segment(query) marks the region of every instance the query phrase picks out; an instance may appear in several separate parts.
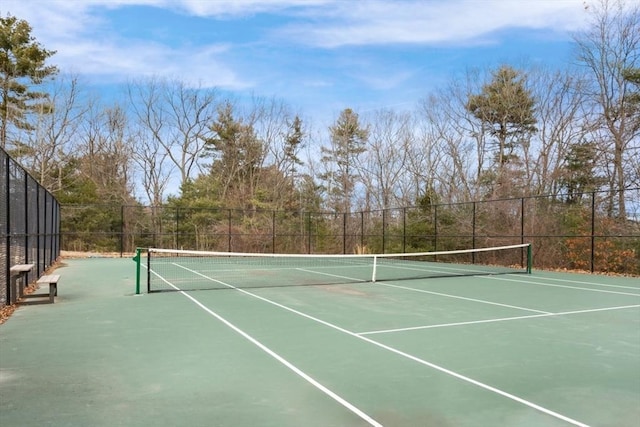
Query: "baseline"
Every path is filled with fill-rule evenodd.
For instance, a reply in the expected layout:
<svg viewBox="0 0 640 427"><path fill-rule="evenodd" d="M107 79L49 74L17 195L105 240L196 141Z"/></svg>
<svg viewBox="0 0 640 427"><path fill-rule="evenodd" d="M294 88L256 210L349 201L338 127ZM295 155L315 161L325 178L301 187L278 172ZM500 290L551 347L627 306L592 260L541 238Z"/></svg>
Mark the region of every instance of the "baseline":
<svg viewBox="0 0 640 427"><path fill-rule="evenodd" d="M577 286L573 286L556 284L545 283L528 280L519 280L499 277L489 276L478 276L479 278L493 280L497 280L514 282L524 284L532 284L540 286L554 287L571 289L584 291L604 293L622 295L640 297L640 293L633 293L600 289L586 288Z"/></svg>
<svg viewBox="0 0 640 427"><path fill-rule="evenodd" d="M535 277L535 279L563 282L581 284L596 286L615 288L623 289L636 290L640 292L640 287L629 286L619 285L608 284L596 282L579 281L577 280L564 279L549 277Z"/></svg>

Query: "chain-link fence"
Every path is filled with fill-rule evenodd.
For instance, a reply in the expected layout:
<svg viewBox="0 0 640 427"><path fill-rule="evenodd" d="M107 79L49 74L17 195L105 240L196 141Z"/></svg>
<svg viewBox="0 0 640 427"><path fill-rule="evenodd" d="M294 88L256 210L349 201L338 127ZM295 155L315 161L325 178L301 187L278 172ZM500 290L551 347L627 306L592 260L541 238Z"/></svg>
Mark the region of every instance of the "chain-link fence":
<svg viewBox="0 0 640 427"><path fill-rule="evenodd" d="M544 196L452 204L443 204L351 213L303 212L163 207L127 206L62 206L63 250L132 253L136 247L153 247L242 252L283 253L389 253L463 249L523 243L533 243L535 268L570 269L640 275L640 187L624 191L626 216L614 212L612 200L619 202L616 192L594 192L582 194Z"/></svg>
<svg viewBox="0 0 640 427"><path fill-rule="evenodd" d="M0 281L0 308L7 306L12 297L10 286L10 267L19 264L34 264L34 268L27 275L27 283L40 276L47 268L53 264L60 254L60 208L56 199L3 150L0 149Z"/></svg>

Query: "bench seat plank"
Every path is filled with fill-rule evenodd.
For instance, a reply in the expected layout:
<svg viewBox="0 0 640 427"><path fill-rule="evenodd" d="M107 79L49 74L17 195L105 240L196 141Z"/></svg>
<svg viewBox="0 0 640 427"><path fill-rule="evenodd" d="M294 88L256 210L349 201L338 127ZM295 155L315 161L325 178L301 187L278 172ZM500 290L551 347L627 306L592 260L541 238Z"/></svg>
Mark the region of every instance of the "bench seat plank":
<svg viewBox="0 0 640 427"><path fill-rule="evenodd" d="M56 283L59 281L60 275L42 275L37 281L38 284L43 284Z"/></svg>
<svg viewBox="0 0 640 427"><path fill-rule="evenodd" d="M53 274L51 275L44 275L40 277L37 281L37 283L42 285L49 284L49 299L50 303L54 303L54 296L57 296L57 282L59 281L60 275Z"/></svg>

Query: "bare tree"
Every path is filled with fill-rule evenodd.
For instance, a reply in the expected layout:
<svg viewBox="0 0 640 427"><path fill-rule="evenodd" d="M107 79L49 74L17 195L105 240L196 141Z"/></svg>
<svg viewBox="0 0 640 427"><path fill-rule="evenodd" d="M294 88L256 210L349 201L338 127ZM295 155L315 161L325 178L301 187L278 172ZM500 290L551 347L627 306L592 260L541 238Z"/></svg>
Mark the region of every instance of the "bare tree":
<svg viewBox="0 0 640 427"><path fill-rule="evenodd" d="M433 185L442 196L443 201L450 202L467 201L481 196L481 180L492 159L490 155L490 130L487 123L476 118L467 107L469 96L481 90L480 83L485 80L484 73L477 69L469 69L462 76L453 78L448 84L423 100L419 112L422 118L421 138L429 147Z"/></svg>
<svg viewBox="0 0 640 427"><path fill-rule="evenodd" d="M169 154L160 143L160 142L144 129L141 129L134 137L136 142L133 146L133 159L138 166L141 176L143 190L148 201L154 207L161 206L164 201L164 197L176 166L169 160Z"/></svg>
<svg viewBox="0 0 640 427"><path fill-rule="evenodd" d="M28 154L23 158L23 162L40 183L54 193L64 189L66 172L71 172L64 167L77 148L76 136L81 123L85 118L89 105L86 100L82 99L82 91L77 77L70 75L61 75L47 87L51 107L32 117L33 121L30 125L33 131L26 134L23 151Z"/></svg>
<svg viewBox="0 0 640 427"><path fill-rule="evenodd" d="M590 112L590 104L585 100L584 87L584 79L578 74L572 71L552 72L545 70L534 70L529 73L529 79L536 102L536 114L538 131L531 144L524 152L525 166L529 192L533 194L556 194L560 189L560 180L563 173L564 164L571 147L584 141L587 136L589 128L588 119Z"/></svg>
<svg viewBox="0 0 640 427"><path fill-rule="evenodd" d="M609 206L609 214L622 218L626 217L625 192L629 182L629 166L632 158L638 156L638 148L632 149L632 141L638 137L640 130L630 111L629 91L633 89L631 83L625 77L625 70L639 67L640 57L640 5L636 2L626 2L622 0L598 0L587 8L591 16L591 25L587 30L576 35L575 40L579 49L578 58L589 72L593 83L586 93L598 108L597 129L593 134L607 158L606 165L610 190L617 191L617 199L611 198Z"/></svg>
<svg viewBox="0 0 640 427"><path fill-rule="evenodd" d="M262 168L257 171L270 181L272 191L270 195L272 207L279 209L286 206L291 206L294 200L298 199L294 194L294 182L298 173L297 168L303 163L298 156L300 149L304 147L306 135L302 121L299 116L293 114L290 107L281 100L274 98L253 97L250 111L246 114L246 122L252 126L258 139L263 143L264 152Z"/></svg>
<svg viewBox="0 0 640 427"><path fill-rule="evenodd" d="M471 132L467 124L475 127L474 121L469 121L468 114L464 108L464 104L456 87L450 86L447 90L443 90L426 98L422 103L420 109L421 122L419 139L421 150L416 150L410 159L410 164L415 176L417 192L421 190L425 183L430 182L431 187L436 188L442 199L447 202L464 201L469 199L474 192L475 182L482 168L484 151L483 133ZM477 138L469 137L477 134Z"/></svg>
<svg viewBox="0 0 640 427"><path fill-rule="evenodd" d="M87 120L83 121L83 125L79 135L81 143L76 154L80 162L80 171L94 183L97 195L105 202L128 204L133 202L133 173L130 160L132 156L132 141L128 132L128 119L123 108L117 105L107 108L94 103L89 110Z"/></svg>
<svg viewBox="0 0 640 427"><path fill-rule="evenodd" d="M356 168L360 176L359 180L364 186L363 194L364 198L363 208L367 210L376 209L386 209L413 203L415 199L408 202L399 198L402 193L403 180L407 174L407 168L412 151L412 145L414 141L412 117L408 114L397 113L391 110L380 110L373 113L368 126L369 136L365 143L365 151L361 156L356 158Z"/></svg>
<svg viewBox="0 0 640 427"><path fill-rule="evenodd" d="M200 87L190 88L184 82L159 79L156 78L129 84L128 89L129 100L140 127L145 127L151 137L164 149L168 156L180 173L180 184L184 185L188 180L192 179L199 166L199 162L206 139L211 136L210 125L215 120L217 91Z"/></svg>

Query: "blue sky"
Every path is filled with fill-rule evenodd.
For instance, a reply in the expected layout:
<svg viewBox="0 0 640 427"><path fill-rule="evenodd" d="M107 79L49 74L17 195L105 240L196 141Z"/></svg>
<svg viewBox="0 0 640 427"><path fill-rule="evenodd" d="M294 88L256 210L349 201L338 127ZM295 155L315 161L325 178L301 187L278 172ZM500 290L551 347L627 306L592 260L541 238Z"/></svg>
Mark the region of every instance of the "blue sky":
<svg viewBox="0 0 640 427"><path fill-rule="evenodd" d="M463 73L469 67L492 68L502 63L519 64L541 64L551 67L567 67L572 61L572 33L585 27L588 19L583 0L219 0L4 0L0 6L1 15L11 14L29 22L38 41L46 47L58 51L51 61L63 71L77 74L89 85L111 92L128 80L159 76L179 79L189 84L213 87L236 97L255 95L281 99L307 117L320 122L330 122L346 107L362 112L384 108L411 109L431 91L446 84L454 74Z"/></svg>

